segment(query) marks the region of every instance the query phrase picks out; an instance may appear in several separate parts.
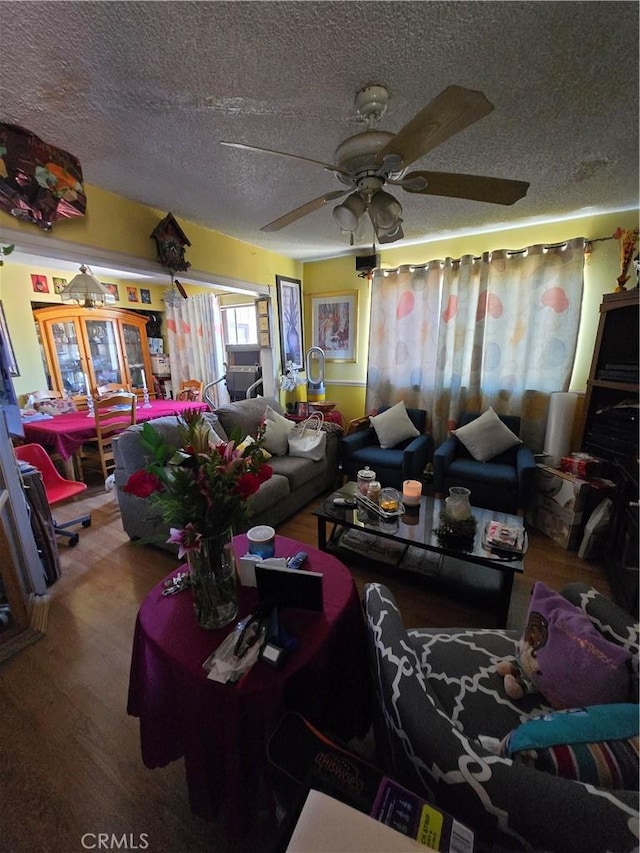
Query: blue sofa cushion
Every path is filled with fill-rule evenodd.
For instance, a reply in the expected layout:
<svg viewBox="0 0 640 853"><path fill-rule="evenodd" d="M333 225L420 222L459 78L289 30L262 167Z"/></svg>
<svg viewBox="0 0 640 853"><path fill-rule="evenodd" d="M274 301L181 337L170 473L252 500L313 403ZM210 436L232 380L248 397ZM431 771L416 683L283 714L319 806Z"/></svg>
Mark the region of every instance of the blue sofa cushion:
<svg viewBox="0 0 640 853"><path fill-rule="evenodd" d="M512 466L495 462L488 462L480 464L474 460L458 458L449 466L447 473L448 478L455 478L465 482L472 482L479 481L485 484L493 484L503 488L517 491L518 487L517 469Z"/></svg>

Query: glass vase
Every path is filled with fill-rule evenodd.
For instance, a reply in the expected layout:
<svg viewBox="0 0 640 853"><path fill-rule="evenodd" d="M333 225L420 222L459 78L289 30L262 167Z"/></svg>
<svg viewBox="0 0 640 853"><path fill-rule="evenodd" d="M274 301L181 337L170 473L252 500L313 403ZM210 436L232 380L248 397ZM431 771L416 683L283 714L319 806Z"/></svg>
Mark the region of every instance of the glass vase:
<svg viewBox="0 0 640 853"><path fill-rule="evenodd" d="M445 500L447 517L455 521L464 521L471 517L470 494L470 490L463 487L451 487L449 490L449 496Z"/></svg>
<svg viewBox="0 0 640 853"><path fill-rule="evenodd" d="M237 582L233 549L231 542L231 530L217 536L205 537L200 541L200 551L188 551L187 557L191 578L191 586L197 623L203 628L208 629L222 628L236 618L238 610Z"/></svg>

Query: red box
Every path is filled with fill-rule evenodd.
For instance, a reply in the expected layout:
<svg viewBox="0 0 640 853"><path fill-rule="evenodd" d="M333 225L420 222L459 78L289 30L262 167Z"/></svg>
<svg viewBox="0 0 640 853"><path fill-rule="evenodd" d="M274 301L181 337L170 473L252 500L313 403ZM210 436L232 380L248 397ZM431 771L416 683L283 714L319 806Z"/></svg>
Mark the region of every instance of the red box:
<svg viewBox="0 0 640 853"><path fill-rule="evenodd" d="M577 453L569 456L562 457L560 464L560 470L563 472L573 474L583 479L589 479L595 477L601 476L603 472L603 460L584 453Z"/></svg>

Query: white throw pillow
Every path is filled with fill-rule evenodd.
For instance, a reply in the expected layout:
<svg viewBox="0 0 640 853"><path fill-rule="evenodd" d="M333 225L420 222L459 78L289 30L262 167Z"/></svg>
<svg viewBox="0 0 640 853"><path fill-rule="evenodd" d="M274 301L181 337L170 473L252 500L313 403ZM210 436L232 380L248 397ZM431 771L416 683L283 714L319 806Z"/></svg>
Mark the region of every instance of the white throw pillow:
<svg viewBox="0 0 640 853"><path fill-rule="evenodd" d="M288 451L288 439L290 431L294 428L295 422L289 420L278 413L269 406L267 406L265 412L265 424L266 428L262 446L270 453L274 455L286 455Z"/></svg>
<svg viewBox="0 0 640 853"><path fill-rule="evenodd" d="M378 415L370 417L370 422L376 433L381 448L392 448L402 441L420 435L419 431L408 416L404 402L400 402Z"/></svg>
<svg viewBox="0 0 640 853"><path fill-rule="evenodd" d="M452 431L467 449L475 460L483 462L488 461L516 445L522 444L521 440L503 423L493 409L490 408L477 418L464 426Z"/></svg>

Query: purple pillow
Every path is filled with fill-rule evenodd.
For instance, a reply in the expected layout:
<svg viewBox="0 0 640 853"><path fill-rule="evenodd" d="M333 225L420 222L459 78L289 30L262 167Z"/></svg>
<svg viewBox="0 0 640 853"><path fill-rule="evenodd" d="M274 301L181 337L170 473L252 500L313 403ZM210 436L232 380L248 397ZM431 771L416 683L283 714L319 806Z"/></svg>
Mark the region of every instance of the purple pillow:
<svg viewBox="0 0 640 853"><path fill-rule="evenodd" d="M629 699L629 668L630 655L627 650L606 640L597 630L584 612L544 584L537 581L534 587L527 616L527 626L520 644L521 662L525 661L525 669L531 669L530 676L536 687L553 707L558 710L570 708L624 702Z"/></svg>

